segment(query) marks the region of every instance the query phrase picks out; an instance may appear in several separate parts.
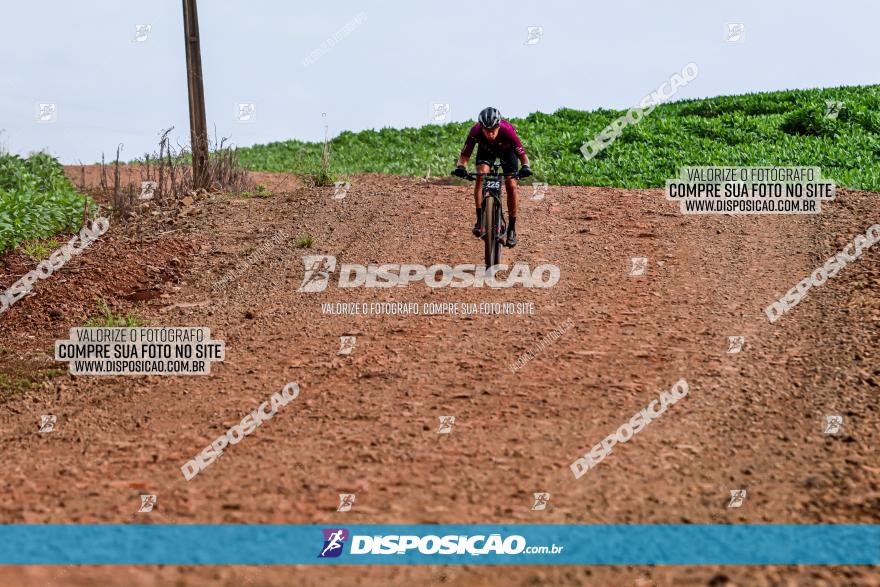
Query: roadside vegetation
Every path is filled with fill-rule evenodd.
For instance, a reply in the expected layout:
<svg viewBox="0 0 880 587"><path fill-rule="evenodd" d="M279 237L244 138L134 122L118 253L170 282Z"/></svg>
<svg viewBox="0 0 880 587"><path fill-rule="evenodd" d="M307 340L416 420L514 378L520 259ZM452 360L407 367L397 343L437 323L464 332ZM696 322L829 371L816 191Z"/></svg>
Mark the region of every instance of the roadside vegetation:
<svg viewBox="0 0 880 587"><path fill-rule="evenodd" d="M78 232L82 227L84 214L94 212L97 205L86 195L80 194L66 176L60 163L47 153L35 153L26 158L9 154L0 155L0 253L16 247L26 241L34 241L28 243L26 252L33 257L50 249L51 245L38 241L57 235Z"/></svg>
<svg viewBox="0 0 880 587"><path fill-rule="evenodd" d="M563 108L551 114L536 112L526 117L511 119L532 159L536 180L554 184L611 186L635 188L660 187L684 165L770 165L821 166L823 175L846 187L880 191L880 85L758 93L674 102L660 105L640 123L627 127L619 139L590 161L585 160L579 148L627 111L601 109L590 112ZM329 153L324 141L311 143L293 140L239 149L240 162L252 170L295 172L327 182L332 175L372 172L417 176L447 176L473 121L408 128L343 132L329 142Z"/></svg>
<svg viewBox="0 0 880 587"><path fill-rule="evenodd" d="M253 191L245 191L240 194L240 197L245 198L268 198L274 195L264 184L257 184Z"/></svg>
<svg viewBox="0 0 880 587"><path fill-rule="evenodd" d="M89 317L83 325L86 327L138 327L145 325L136 314L132 313L125 315L115 313L109 306L105 300L101 299L97 301L98 311L95 315Z"/></svg>

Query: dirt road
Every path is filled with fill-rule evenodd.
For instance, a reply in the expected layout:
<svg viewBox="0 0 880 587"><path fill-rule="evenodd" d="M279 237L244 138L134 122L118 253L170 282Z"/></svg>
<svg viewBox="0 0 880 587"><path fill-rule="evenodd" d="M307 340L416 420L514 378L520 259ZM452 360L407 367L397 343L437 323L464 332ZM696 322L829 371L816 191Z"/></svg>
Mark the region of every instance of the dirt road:
<svg viewBox="0 0 880 587"><path fill-rule="evenodd" d="M543 201L522 196L517 248L505 251L506 261L558 265L561 279L553 288L430 288L421 283L391 289L337 288L334 279L323 293L298 293L304 274L302 255L334 255L339 263L481 263L481 244L470 236L473 212L469 187L448 182L375 175L355 176L344 200L332 199L333 188L307 188L295 177L262 173L272 198L203 197L173 213L145 214L145 229L115 225L83 254L0 317L0 366L6 375L0 410L4 474L0 483L0 521L6 523L880 523L879 395L880 391L880 246L865 253L772 325L763 309L880 219L877 195L841 190L820 216L682 216L660 191L552 186ZM811 567L437 567L284 568L218 567L1 569L1 585L223 585L565 585L738 584L880 585L875 569ZM204 377L72 377L51 356L53 343L96 312L96 297L155 326L205 326L226 345L226 359ZM188 483L180 465L291 380L301 385L300 397ZM690 394L578 480L568 466L681 378L689 382ZM532 315L328 315L321 303L494 303L534 304ZM5 286L32 267L13 255L0 276ZM518 370L509 367L551 332L569 324ZM158 495L154 512L137 514L140 493ZM551 494L547 511L531 511L534 491ZM357 494L352 511L336 512L340 492ZM844 416L839 434L825 434L826 415ZM37 432L43 414L58 416L53 433ZM728 508L731 490L748 490L741 508ZM342 336L357 337L352 354L338 356ZM632 257L648 258L645 275L632 276ZM456 417L450 434L438 434L441 415ZM740 353L728 353L729 336L746 337ZM313 236L311 248L296 248L301 235ZM223 288L214 285L232 270L236 276Z"/></svg>

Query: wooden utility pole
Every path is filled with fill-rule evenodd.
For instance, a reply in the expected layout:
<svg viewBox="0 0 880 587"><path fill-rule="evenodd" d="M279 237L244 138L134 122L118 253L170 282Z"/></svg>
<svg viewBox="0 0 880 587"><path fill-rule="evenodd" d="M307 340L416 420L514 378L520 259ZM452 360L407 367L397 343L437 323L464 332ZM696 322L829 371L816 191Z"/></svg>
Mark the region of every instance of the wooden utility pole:
<svg viewBox="0 0 880 587"><path fill-rule="evenodd" d="M194 187L207 189L209 180L208 169L208 139L200 49L199 34L196 0L183 0L183 14L185 39L190 121Z"/></svg>

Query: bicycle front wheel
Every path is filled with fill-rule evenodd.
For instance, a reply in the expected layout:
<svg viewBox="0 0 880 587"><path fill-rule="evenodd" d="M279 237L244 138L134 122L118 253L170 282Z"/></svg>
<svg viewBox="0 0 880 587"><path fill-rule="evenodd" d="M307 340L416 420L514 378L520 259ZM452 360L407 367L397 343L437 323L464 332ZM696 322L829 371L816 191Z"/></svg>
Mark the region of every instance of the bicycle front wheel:
<svg viewBox="0 0 880 587"><path fill-rule="evenodd" d="M485 264L487 269L495 264L495 255L497 235L497 229L495 224L496 212L495 214L496 204L494 198L489 197L484 200L483 217L483 224L486 235L484 239L485 253Z"/></svg>
<svg viewBox="0 0 880 587"><path fill-rule="evenodd" d="M495 235L493 242L493 256L492 265L501 264L502 249L502 241L506 236L503 232L502 208L496 203L494 207L494 223L493 221Z"/></svg>

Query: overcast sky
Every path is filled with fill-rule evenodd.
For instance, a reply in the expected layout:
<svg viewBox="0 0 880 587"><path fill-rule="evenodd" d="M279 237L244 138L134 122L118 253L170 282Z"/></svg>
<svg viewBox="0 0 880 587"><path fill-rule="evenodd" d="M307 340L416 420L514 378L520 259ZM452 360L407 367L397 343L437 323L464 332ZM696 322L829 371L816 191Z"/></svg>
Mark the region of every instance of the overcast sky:
<svg viewBox="0 0 880 587"><path fill-rule="evenodd" d="M771 90L880 83L877 39L880 5L876 0L763 0L711 1L707 0L535 2L456 3L332 1L303 3L278 0L200 0L199 14L209 129L241 146L288 139L319 140L327 123L331 134L373 128L419 126L429 122L434 103L450 103L449 120L473 120L480 109L493 104L506 116L523 116L534 111L552 112L561 107L581 109L630 107L691 61L699 66L699 76L679 92L675 99ZM48 0L24 3L7 0L0 23L0 47L4 56L0 81L0 143L16 154L44 148L66 163L95 161L123 142L126 160L154 149L160 129L175 125L175 137L183 144L189 137L181 0ZM239 121L239 104L255 104L251 121ZM728 41L728 24L744 25L740 41ZM529 26L544 28L538 42L527 43ZM339 31L338 41L325 53L319 47ZM150 25L145 38L136 41L136 25ZM43 112L48 121L38 121L39 104L55 104Z"/></svg>

